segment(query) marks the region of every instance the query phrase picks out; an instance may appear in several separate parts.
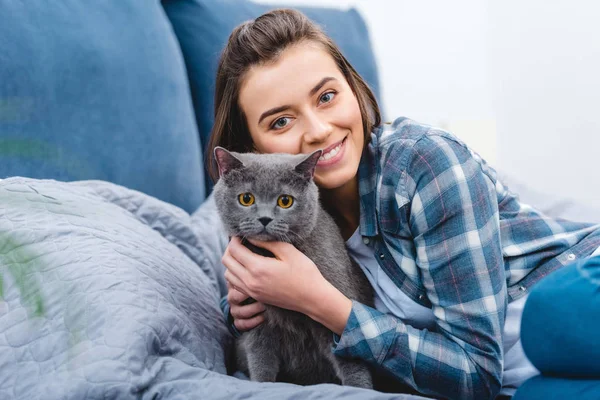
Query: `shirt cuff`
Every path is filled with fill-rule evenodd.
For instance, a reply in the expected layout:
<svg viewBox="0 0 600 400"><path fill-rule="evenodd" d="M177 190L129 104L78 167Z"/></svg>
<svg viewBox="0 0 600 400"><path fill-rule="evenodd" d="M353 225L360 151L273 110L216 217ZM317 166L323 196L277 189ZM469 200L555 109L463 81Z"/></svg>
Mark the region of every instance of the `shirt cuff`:
<svg viewBox="0 0 600 400"><path fill-rule="evenodd" d="M241 336L241 332L235 327L234 323L234 319L230 312L230 306L225 295L220 302L220 307L225 317L227 327L229 331L235 338L239 338Z"/></svg>
<svg viewBox="0 0 600 400"><path fill-rule="evenodd" d="M332 351L334 355L346 358L357 358L377 364L381 364L385 358L390 347L394 342L396 338L396 329L398 322L396 318L360 303L352 300L352 309L345 328L340 337L334 333Z"/></svg>

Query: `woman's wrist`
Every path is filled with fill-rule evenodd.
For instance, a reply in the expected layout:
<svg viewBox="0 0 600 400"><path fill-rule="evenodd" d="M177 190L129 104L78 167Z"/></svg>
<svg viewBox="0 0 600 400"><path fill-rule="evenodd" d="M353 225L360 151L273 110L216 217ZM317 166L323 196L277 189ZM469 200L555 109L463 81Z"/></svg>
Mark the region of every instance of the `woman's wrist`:
<svg viewBox="0 0 600 400"><path fill-rule="evenodd" d="M312 319L322 324L336 334L341 335L345 328L352 309L352 301L327 281L323 278L323 284L319 285L319 289L311 291L311 299L309 300L307 309L305 313Z"/></svg>

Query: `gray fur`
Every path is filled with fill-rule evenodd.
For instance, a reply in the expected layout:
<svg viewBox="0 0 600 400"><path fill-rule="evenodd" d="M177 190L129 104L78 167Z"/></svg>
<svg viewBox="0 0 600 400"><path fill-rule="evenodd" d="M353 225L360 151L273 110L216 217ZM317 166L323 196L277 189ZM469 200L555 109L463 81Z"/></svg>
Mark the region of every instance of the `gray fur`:
<svg viewBox="0 0 600 400"><path fill-rule="evenodd" d="M368 305L373 305L373 290L362 271L348 256L344 241L332 217L324 211L319 202L318 189L312 179L314 168L321 152L305 155L231 153L219 148L216 154L222 178L215 184L214 195L219 213L230 236L289 242L315 262L324 277L349 298ZM361 362L339 358L332 354L333 335L328 329L303 314L266 304L265 322L242 336L237 342L238 367L247 373L255 381L284 381L303 385L325 383L335 383L368 388L372 388L372 379L368 367ZM249 208L238 203L238 195L247 191L255 195L255 204ZM293 196L295 200L290 209L283 209L277 206L277 198L284 194ZM265 228L259 220L262 216L274 219Z"/></svg>

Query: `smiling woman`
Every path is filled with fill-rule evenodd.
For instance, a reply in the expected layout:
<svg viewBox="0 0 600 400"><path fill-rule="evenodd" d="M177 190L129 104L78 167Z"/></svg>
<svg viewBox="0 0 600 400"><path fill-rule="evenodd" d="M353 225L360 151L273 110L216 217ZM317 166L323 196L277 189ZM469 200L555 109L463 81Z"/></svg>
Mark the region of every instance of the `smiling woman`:
<svg viewBox="0 0 600 400"><path fill-rule="evenodd" d="M256 255L233 238L222 255L230 290L223 304L234 333L252 330L265 321L265 303L302 313L334 332L333 356L361 360L417 392L438 398L493 399L499 394L511 396L523 381L539 373L526 357L520 343L521 316L530 288L545 276L578 258L588 258L600 244L600 225L554 220L525 204L498 179L494 170L476 153L450 133L400 117L391 124L381 124L379 110L371 91L335 46L314 24L298 11L276 10L235 28L220 59L215 96L215 122L210 150L218 146L241 153L276 153L309 154L321 148L314 175L319 191L319 200L339 228L349 254L361 268L375 292L374 308L325 283L314 262L296 247L276 242L258 243L274 254L275 260ZM253 224L262 230L261 214ZM244 303L251 296L256 303Z"/></svg>
<svg viewBox="0 0 600 400"><path fill-rule="evenodd" d="M356 175L365 139L360 109L357 99L348 83L332 58L322 45L307 40L284 49L279 58L270 64L252 66L244 76L239 95L239 105L246 118L246 122L256 150L262 153L278 153L305 154L322 148L324 152L317 165L315 180L321 188L336 189L348 184Z"/></svg>

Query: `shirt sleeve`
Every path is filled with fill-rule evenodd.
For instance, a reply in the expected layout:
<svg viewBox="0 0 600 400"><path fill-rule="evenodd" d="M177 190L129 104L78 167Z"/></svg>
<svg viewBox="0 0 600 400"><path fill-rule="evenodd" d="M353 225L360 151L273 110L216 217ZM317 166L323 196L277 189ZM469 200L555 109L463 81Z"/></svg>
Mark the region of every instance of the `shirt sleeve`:
<svg viewBox="0 0 600 400"><path fill-rule="evenodd" d="M223 296L220 301L220 307L222 311L225 318L226 324L229 331L235 338L239 338L241 336L241 332L235 327L234 323L234 319L230 312L230 306L227 299L227 296Z"/></svg>
<svg viewBox="0 0 600 400"><path fill-rule="evenodd" d="M409 224L414 243L416 264L435 317L437 329L433 331L417 329L404 323L396 317L355 302L345 329L333 347L334 354L344 357L360 358L384 369L419 392L436 397L456 399L493 399L501 388L503 365L502 336L507 305L506 286L500 237L498 205L494 182L485 172L481 163L465 146L446 136L426 136L415 143L405 165L400 166L404 172L396 188L396 197L410 199Z"/></svg>

